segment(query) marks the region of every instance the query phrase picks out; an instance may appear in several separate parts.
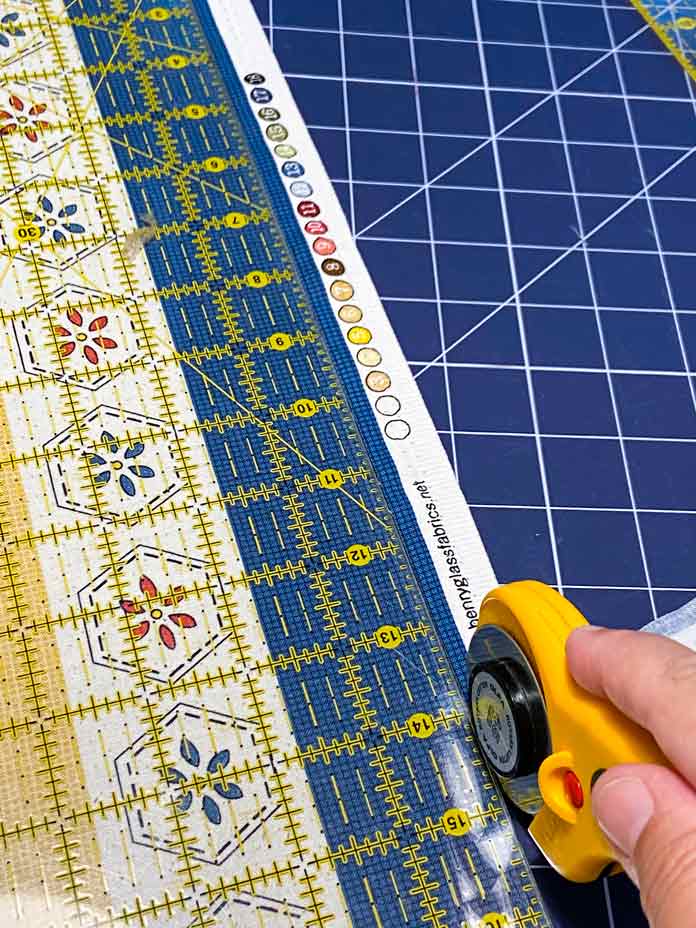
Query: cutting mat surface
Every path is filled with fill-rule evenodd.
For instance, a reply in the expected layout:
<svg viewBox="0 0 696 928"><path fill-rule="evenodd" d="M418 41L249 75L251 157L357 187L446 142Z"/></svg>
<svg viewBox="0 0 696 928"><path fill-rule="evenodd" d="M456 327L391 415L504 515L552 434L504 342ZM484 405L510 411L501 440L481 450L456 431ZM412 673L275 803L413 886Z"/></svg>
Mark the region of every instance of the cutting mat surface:
<svg viewBox="0 0 696 928"><path fill-rule="evenodd" d="M283 68L330 171L360 246L459 477L500 580L533 575L559 587L598 623L637 627L691 598L696 591L693 551L696 547L696 421L693 372L696 361L696 304L692 285L696 268L696 122L693 83L629 3L490 0L373 3L351 0L318 4L274 0L257 4ZM560 924L637 925L638 902L621 881L590 889L556 887L551 893L566 913ZM674 18L690 15L688 5L671 4Z"/></svg>
<svg viewBox="0 0 696 928"><path fill-rule="evenodd" d="M186 928L254 921L263 926L392 923L538 928L546 923L524 860L511 845L494 785L475 755L460 691L462 655L450 612L465 631L489 571L432 447L424 474L418 452L433 445L371 291L325 190L325 180L245 3L7 0L0 13L0 171L0 288L2 292L0 479L3 693L0 822L7 863L0 883L5 919L39 926L132 924ZM258 9L326 162L468 497L501 580L529 574L556 584L597 620L637 625L689 598L694 413L690 170L696 135L690 83L631 8L507 1L378 4L274 2ZM583 890L561 885L536 861L558 925L637 923L637 901L620 880ZM444 525L458 525L448 548L430 536ZM318 238L325 218L334 239Z"/></svg>

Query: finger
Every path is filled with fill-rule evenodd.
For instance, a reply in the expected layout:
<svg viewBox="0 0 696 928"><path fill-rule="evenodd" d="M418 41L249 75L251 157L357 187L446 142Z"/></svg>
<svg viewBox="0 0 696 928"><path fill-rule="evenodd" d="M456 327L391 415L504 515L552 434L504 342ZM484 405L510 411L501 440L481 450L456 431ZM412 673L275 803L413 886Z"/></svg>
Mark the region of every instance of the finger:
<svg viewBox="0 0 696 928"><path fill-rule="evenodd" d="M696 907L696 792L677 774L665 768L649 765L627 765L611 769L599 779L592 793L593 811L598 822L617 851L617 855L629 875L640 888L642 904L653 928L674 928L692 924Z"/></svg>
<svg viewBox="0 0 696 928"><path fill-rule="evenodd" d="M651 732L665 755L680 771L692 786L696 787L696 751L694 747L693 733L696 728L696 652L664 637L643 632L617 631L593 628L577 630L568 638L567 649L568 666L574 678L583 688L612 702L620 711Z"/></svg>

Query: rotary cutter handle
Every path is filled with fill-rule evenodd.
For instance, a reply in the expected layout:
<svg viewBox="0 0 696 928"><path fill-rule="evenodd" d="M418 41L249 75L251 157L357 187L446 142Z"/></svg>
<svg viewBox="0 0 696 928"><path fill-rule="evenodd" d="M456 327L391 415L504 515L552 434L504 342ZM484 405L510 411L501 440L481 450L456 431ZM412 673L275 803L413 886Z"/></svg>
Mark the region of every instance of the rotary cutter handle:
<svg viewBox="0 0 696 928"><path fill-rule="evenodd" d="M475 734L483 753L511 802L534 816L528 831L550 864L569 881L588 882L605 873L621 871L592 814L590 795L595 780L606 768L623 763L667 763L651 736L608 703L587 693L574 682L566 666L565 645L571 630L588 623L571 603L548 586L534 581L519 581L493 590L483 601L479 624L469 647L469 697Z"/></svg>

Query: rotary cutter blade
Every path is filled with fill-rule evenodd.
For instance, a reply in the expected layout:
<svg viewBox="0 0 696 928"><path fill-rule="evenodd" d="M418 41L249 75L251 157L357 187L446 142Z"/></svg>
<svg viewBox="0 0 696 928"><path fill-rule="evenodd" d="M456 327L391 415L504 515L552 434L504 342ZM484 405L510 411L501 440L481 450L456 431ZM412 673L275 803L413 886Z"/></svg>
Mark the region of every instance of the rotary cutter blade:
<svg viewBox="0 0 696 928"><path fill-rule="evenodd" d="M509 798L519 807L530 814L538 812L542 806L537 775L540 765L552 751L543 693L532 668L524 653L512 636L497 626L483 626L474 636L469 651L470 672L469 698L476 737L488 762L500 779Z"/></svg>
<svg viewBox="0 0 696 928"><path fill-rule="evenodd" d="M589 694L575 684L566 666L565 641L572 630L588 623L575 607L555 590L535 581L523 581L496 588L484 599L478 628L469 647L469 700L474 731L481 751L511 803L534 817L528 831L550 864L567 879L586 883L605 873L621 871L612 851L592 816L590 793L595 780L606 768L623 763L668 763L650 735L605 702Z"/></svg>

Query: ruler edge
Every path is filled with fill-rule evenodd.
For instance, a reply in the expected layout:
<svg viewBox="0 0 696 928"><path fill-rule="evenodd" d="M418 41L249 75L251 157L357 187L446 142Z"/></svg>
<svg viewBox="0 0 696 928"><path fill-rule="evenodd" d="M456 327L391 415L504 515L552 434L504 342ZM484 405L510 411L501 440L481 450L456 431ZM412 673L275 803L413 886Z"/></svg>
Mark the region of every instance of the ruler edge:
<svg viewBox="0 0 696 928"><path fill-rule="evenodd" d="M409 491L408 479L414 466L427 466L429 487L446 505L439 506L443 523L451 527L447 531L463 566L475 568L468 571L477 612L482 598L497 582L491 564L462 489L459 484L371 276L360 254L339 200L283 72L250 0L233 0L236 23L232 23L227 0L191 0L199 15L206 11L217 31L221 50L243 90L242 74L260 70L267 78L266 85L275 95L271 104L280 110L282 122L290 131L289 141L299 150L295 158L308 167L306 176L314 186L312 198L321 203L322 215L328 217L331 237L337 242L337 253L346 264L346 277L356 284L356 302L367 305L365 322L379 335L386 368L401 377L400 386L408 391L407 399L410 418L415 421L421 433L414 439L416 450L399 455L396 448L407 443L390 443L382 436L382 445L388 452L411 518L430 556L430 568L451 613L441 625L434 609L430 613L452 669L466 673L465 652L476 625L457 621L456 609L437 546L418 517L418 494ZM552 928L556 924L545 901L507 808L505 814L510 845L524 861L524 868L537 892L528 894L529 901L536 899L539 909L540 924ZM319 270L321 261L309 248L299 219L293 210L294 220L321 277L326 304L333 310L335 303ZM361 384L374 420L379 420L362 378L351 346L343 333L343 345L351 356L356 378ZM275 176L284 186L292 209L293 199L288 190L291 180L283 176L270 144L264 142L276 167ZM264 125L256 117L253 104L245 91L243 100L262 137ZM427 448L426 461L418 460L418 447ZM413 572L422 579L422 567ZM249 55L247 50L254 45L256 53ZM368 299L357 297L361 291Z"/></svg>
<svg viewBox="0 0 696 928"><path fill-rule="evenodd" d="M290 139L298 151L297 157L307 168L306 174L314 187L313 198L319 202L328 222L331 236L337 242L337 253L347 266L346 275L355 285L355 300L365 311L364 324L374 331L387 370L396 382L413 431L413 441L391 442L382 435L382 442L390 455L425 545L429 552L437 578L464 646L468 646L474 627L457 612L459 602L443 564L441 552L434 538L425 532L418 514L424 504L412 485L414 473L426 468L430 494L441 503L438 510L460 564L466 568L476 612L484 595L497 584L494 573L469 507L377 291L358 249L336 193L279 64L253 8L250 0L236 0L233 23L227 0L192 0L198 11L204 5L208 8L226 52L241 81L240 61L247 57L249 69L262 71L267 77L283 122L290 131ZM374 408L374 395L366 388L355 357L356 347L349 344L344 331L342 344L352 357L355 373L370 406L373 418L379 427L379 415ZM291 180L283 176L269 144L271 158L276 162L276 172L292 204L293 199L288 190ZM330 306L337 305L329 293L328 284L324 284L325 297ZM250 47L263 50L263 59L248 53ZM322 260L309 250L318 270ZM302 226L295 214L299 234L304 238ZM247 97L246 104L254 114L253 106Z"/></svg>
<svg viewBox="0 0 696 928"><path fill-rule="evenodd" d="M667 28L659 22L643 2L643 0L631 0L632 4L646 22L652 29L664 45L679 62L693 80L696 81L696 64L692 63L669 34ZM674 4L672 4L667 9L673 10Z"/></svg>

